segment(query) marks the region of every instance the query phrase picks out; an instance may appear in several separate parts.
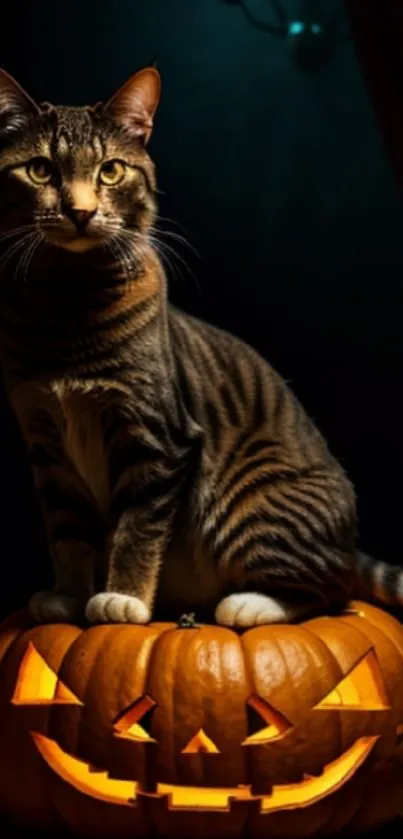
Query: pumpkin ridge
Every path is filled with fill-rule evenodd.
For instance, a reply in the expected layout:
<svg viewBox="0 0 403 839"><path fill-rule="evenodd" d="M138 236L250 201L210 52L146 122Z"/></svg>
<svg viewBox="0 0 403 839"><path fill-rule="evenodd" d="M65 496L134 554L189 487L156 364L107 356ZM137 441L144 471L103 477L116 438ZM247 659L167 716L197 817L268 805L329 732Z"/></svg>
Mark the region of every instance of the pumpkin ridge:
<svg viewBox="0 0 403 839"><path fill-rule="evenodd" d="M92 643L92 636L96 634L100 628L104 636L97 655L101 653L106 637L112 635L113 631L113 626L101 627L96 626L86 630L84 641L85 645ZM82 700L83 708L87 708L88 697L91 691L91 685L90 685L93 668L97 661L95 656L92 665L86 671L86 678L83 692L81 697L75 690L77 696ZM60 669L64 666L69 668L69 662L70 656L73 661L76 655L75 645L78 646L82 640L82 634L75 639L75 640L66 652ZM75 734L76 738L76 742L72 746L70 750L72 755L78 755L82 746L81 735L81 725L77 725L77 730ZM56 738L58 743L60 738Z"/></svg>
<svg viewBox="0 0 403 839"><path fill-rule="evenodd" d="M301 624L302 628L311 636L315 637L316 641L322 646L326 653L332 660L338 672L338 678L341 680L345 674L344 674L340 665L334 653L328 646L324 640L318 635L314 632L308 624Z"/></svg>
<svg viewBox="0 0 403 839"><path fill-rule="evenodd" d="M401 633L402 623L396 617L389 613L372 604L361 601L353 601L349 604L353 611L353 614L346 613L341 617L346 623L345 618L357 617L354 612L361 613L362 619L366 621L373 626L377 628L384 634L393 641L403 660L403 639L399 637ZM392 634L386 633L385 628L392 630Z"/></svg>
<svg viewBox="0 0 403 839"><path fill-rule="evenodd" d="M2 634L0 645L0 667L11 645L22 632L32 628L31 621L26 610L20 610L20 611L9 616L5 621L1 623L1 630L5 629L5 638ZM7 632L10 637L8 638Z"/></svg>
<svg viewBox="0 0 403 839"><path fill-rule="evenodd" d="M176 634L182 631L174 625L159 634L152 648L146 672L145 689L145 693L157 702L157 709L159 704L150 688L150 681L154 674L154 663L159 651L158 649L163 640L172 635L174 638ZM170 705L169 721L170 731L174 730L173 729L174 708L175 708L174 696L170 696ZM146 760L146 781L147 789L152 783L153 779L151 771L150 761ZM172 653L172 649L169 650L170 660L170 667L172 675L172 680L175 688L176 682L173 663L171 659ZM174 755L174 763L175 773L177 773L178 760L175 749L170 748ZM155 830L157 827L152 817L152 823ZM178 655L176 655L174 664L176 665ZM185 632L189 630L181 630ZM179 648L179 640L178 642L178 650Z"/></svg>
<svg viewBox="0 0 403 839"><path fill-rule="evenodd" d="M96 626L87 631L87 633L93 632L95 636L95 634L100 628L103 632L104 636L97 654L102 654L102 648L106 642L109 637L113 636L113 626L103 627L105 626L100 627ZM84 696L82 700L85 705L87 691L89 690L90 684L93 668L97 662L95 657L91 666L87 672L87 677ZM74 655L75 651L72 646L65 654L70 654ZM88 633L85 640L89 641Z"/></svg>
<svg viewBox="0 0 403 839"><path fill-rule="evenodd" d="M150 695L155 701L155 697L152 697L149 688L149 678L153 671L154 664L154 660L158 652L158 646L162 640L171 634L176 635L180 630L179 624L170 623L163 624L161 630L157 636L151 650L146 671L145 688L145 694ZM149 764L146 760L146 782L148 788L151 780L149 770ZM157 622L152 622L148 625L152 628L160 629L161 625ZM156 706L158 708L158 702Z"/></svg>
<svg viewBox="0 0 403 839"><path fill-rule="evenodd" d="M194 634L191 635L188 628L182 629L178 627L177 631L180 635L176 652L174 665L176 671L179 663L179 667L183 656L184 661L185 656L194 640ZM179 691L178 680L175 673L173 681L173 699L172 710L173 716L178 703L177 701ZM180 759L179 750L174 749L175 770L178 775L182 774L181 769L178 770ZM199 635L199 630L197 630L199 639L203 637ZM174 728L172 719L171 721L171 728ZM204 706L205 698L203 695L203 708ZM203 762L202 764L203 771L205 771Z"/></svg>
<svg viewBox="0 0 403 839"><path fill-rule="evenodd" d="M253 684L252 671L246 651L243 642L244 633L233 632L233 637L230 642L236 644L239 656L243 663L245 685L247 686L246 695L246 700L243 705L244 731L248 734L248 722L247 699L253 692L252 688ZM242 772L243 778L246 782L248 778L251 778L253 773L253 755L248 748L244 748L241 752L242 762ZM225 671L223 663L223 648L221 648L221 654L219 658L223 674Z"/></svg>
<svg viewBox="0 0 403 839"><path fill-rule="evenodd" d="M383 639L393 647L403 664L403 653L400 645L396 642L395 637L384 630L380 622L372 622L369 618L365 617L360 619L367 621L368 624L374 628L375 632L379 632ZM357 624L357 617L352 614L342 621L344 625L351 626L358 629ZM400 721L403 722L403 709L400 715Z"/></svg>
<svg viewBox="0 0 403 839"><path fill-rule="evenodd" d="M369 618L365 617L360 619L366 621L383 635L394 647L398 653L403 663L403 650L396 641L394 637L385 631L379 623L373 623ZM345 618L341 618L341 621L344 625L353 626L359 631L359 628L355 619L356 616L352 615Z"/></svg>
<svg viewBox="0 0 403 839"><path fill-rule="evenodd" d="M382 673L383 682L390 707L391 713L400 713L400 720L403 721L403 711L402 706L403 690L399 689L400 682L396 676L396 669L403 660L399 643L395 643L395 636L399 641L399 636L402 632L401 625L387 614L374 607L370 606L370 613L365 615L366 603L354 603L361 614L345 614L336 619L338 626L342 626L347 633L353 631L356 636L364 639L369 651L373 649ZM378 764L383 755L377 749L375 755L375 763ZM387 630L390 624L391 634L382 627L384 615ZM388 731L386 719L381 734ZM318 624L325 625L323 617L317 619ZM316 619L312 623L314 632ZM390 667L390 676L386 676ZM373 615L376 620L370 620ZM346 678L349 671L345 671ZM356 663L356 667L359 663L361 658Z"/></svg>
<svg viewBox="0 0 403 839"><path fill-rule="evenodd" d="M307 631L309 635L314 636L321 646L325 649L327 654L333 662L338 672L338 681L343 677L343 672L341 667L335 655L322 638L319 637L315 632L311 630L310 625L304 622L303 628ZM337 727L338 749L341 753L343 739L342 734L342 721L340 715L337 718Z"/></svg>
<svg viewBox="0 0 403 839"><path fill-rule="evenodd" d="M248 697L252 694L256 688L255 681L253 677L253 670L250 663L248 654L245 645L244 640L247 630L238 636L241 647L245 670L245 675L248 686ZM248 748L244 748L243 752L244 768L244 773L246 778L252 776L254 763L253 753ZM248 734L248 721L247 710L245 706L245 725L246 731ZM246 828L248 820L247 818L245 825ZM246 839L247 833L245 833L245 839Z"/></svg>
<svg viewBox="0 0 403 839"><path fill-rule="evenodd" d="M315 638L315 643L324 650L325 654L335 666L337 673L337 677L335 673L334 678L340 680L346 675L343 671L338 660L334 653L320 636L315 633L307 623L303 623L299 625L299 628L306 632L308 636ZM320 702L326 694L317 701Z"/></svg>
<svg viewBox="0 0 403 839"><path fill-rule="evenodd" d="M357 800L354 801L354 807L352 811L348 810L347 819L343 819L343 823L338 825L338 831L345 829L346 824L350 825L351 822L360 810L367 794L367 790L365 784L363 784L359 793L357 792ZM330 822L333 824L336 810L336 816L340 814L340 810L337 793L334 796L334 806L331 813L322 826L320 830L324 830ZM363 767L359 768L363 770Z"/></svg>
<svg viewBox="0 0 403 839"><path fill-rule="evenodd" d="M146 672L145 687L145 693L155 700L155 697L152 697L150 692L148 683L150 674L153 672L154 664L154 660L158 652L158 647L161 641L171 634L176 635L180 630L178 624L171 623L163 625L162 629L156 637L155 642L151 649ZM150 628L160 628L158 622L149 623ZM148 784L150 780L146 772L147 784Z"/></svg>
<svg viewBox="0 0 403 839"><path fill-rule="evenodd" d="M147 695L147 676L148 672L152 666L152 659L156 645L161 635L164 635L166 630L162 630L162 631L155 635L154 639L151 645L147 659L147 664L145 668L144 689L144 695ZM119 695L122 695L122 688L125 677L125 675L123 668L120 675L119 684ZM153 627L155 629L159 627Z"/></svg>

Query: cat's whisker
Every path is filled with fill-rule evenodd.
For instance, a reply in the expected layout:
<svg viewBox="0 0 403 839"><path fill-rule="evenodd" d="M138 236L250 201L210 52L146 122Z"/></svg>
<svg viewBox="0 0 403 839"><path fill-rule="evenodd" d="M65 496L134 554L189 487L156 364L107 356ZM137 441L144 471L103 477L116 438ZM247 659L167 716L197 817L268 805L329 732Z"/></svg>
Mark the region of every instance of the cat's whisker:
<svg viewBox="0 0 403 839"><path fill-rule="evenodd" d="M27 242L31 241L31 238L36 234L32 232L22 236L18 241L9 246L5 252L0 260L0 276L9 261Z"/></svg>
<svg viewBox="0 0 403 839"><path fill-rule="evenodd" d="M120 237L120 230L108 241L108 245L114 258L120 264L127 279L129 279L131 263L127 251L124 246L124 241Z"/></svg>
<svg viewBox="0 0 403 839"><path fill-rule="evenodd" d="M180 223L175 220L168 217L163 216L159 214L158 213L157 220L159 221L163 221L173 225L181 229L184 234L188 234L185 228Z"/></svg>
<svg viewBox="0 0 403 839"><path fill-rule="evenodd" d="M166 269L170 271L175 280L180 280L181 278L180 274L178 274L178 270L175 263L171 262L168 254L164 251L161 243L157 240L152 242L152 248L157 252L158 256Z"/></svg>
<svg viewBox="0 0 403 839"><path fill-rule="evenodd" d="M38 233L32 232L25 237L23 245L22 252L19 256L15 267L13 276L15 280L19 280L20 274L22 272L25 262L33 244L37 240Z"/></svg>
<svg viewBox="0 0 403 839"><path fill-rule="evenodd" d="M42 232L38 232L32 242L28 245L27 249L20 259L16 268L15 277L17 278L20 270L22 269L22 281L26 283L27 279L28 269L31 262L36 251L44 239L44 235Z"/></svg>
<svg viewBox="0 0 403 839"><path fill-rule="evenodd" d="M164 248L164 243L160 241L157 237L151 236L148 231L147 239L150 246L158 255L167 273L171 275L176 282L180 282L183 278L181 271L181 266L177 264L180 260L179 257L176 263L172 256L176 258L177 254L172 250L170 255L169 251L169 247Z"/></svg>
<svg viewBox="0 0 403 839"><path fill-rule="evenodd" d="M172 246L167 242L163 241L159 236L154 233L152 233L150 237L152 239L154 246L158 245L160 253L165 252L168 258L168 263L173 270L174 260L183 267L194 282L199 294L202 292L197 278L184 257ZM182 279L180 269L178 273L179 279ZM169 256L171 256L172 260L169 260Z"/></svg>
<svg viewBox="0 0 403 839"><path fill-rule="evenodd" d="M14 279L18 281L21 272L25 263L27 255L30 251L32 244L36 239L36 234L32 233L26 238L24 243L25 247L22 249L22 253L19 255L14 271Z"/></svg>
<svg viewBox="0 0 403 839"><path fill-rule="evenodd" d="M151 232L156 234L158 236L164 236L173 240L187 247L191 250L194 255L201 259L200 255L196 248L183 236L173 231L168 230L164 228L160 228L155 225L150 228Z"/></svg>
<svg viewBox="0 0 403 839"><path fill-rule="evenodd" d="M121 228L117 237L130 268L132 268L133 258L139 262L145 257L147 242L144 236L137 231L131 231Z"/></svg>
<svg viewBox="0 0 403 839"><path fill-rule="evenodd" d="M199 284L196 278L186 262L169 244L160 240L149 228L145 234L138 231L133 231L125 229L121 229L121 236L131 242L130 249L139 259L143 258L146 250L150 247L155 250L164 265L169 268L175 280L181 280L180 266L183 266L193 279L199 292L201 291ZM176 263L180 263L179 267Z"/></svg>
<svg viewBox="0 0 403 839"><path fill-rule="evenodd" d="M19 234L27 232L32 230L37 229L37 224L28 224L17 227L12 230L5 231L4 233L0 233L0 242L4 241L10 238L13 238L19 235Z"/></svg>
<svg viewBox="0 0 403 839"><path fill-rule="evenodd" d="M199 294L201 294L201 289L199 281L184 258L169 244L161 240L152 230L147 231L147 236L150 242L155 248L160 255L164 254L167 263L176 277L183 278L180 272L176 273L174 267L173 259L176 260L180 267L184 268L193 281Z"/></svg>

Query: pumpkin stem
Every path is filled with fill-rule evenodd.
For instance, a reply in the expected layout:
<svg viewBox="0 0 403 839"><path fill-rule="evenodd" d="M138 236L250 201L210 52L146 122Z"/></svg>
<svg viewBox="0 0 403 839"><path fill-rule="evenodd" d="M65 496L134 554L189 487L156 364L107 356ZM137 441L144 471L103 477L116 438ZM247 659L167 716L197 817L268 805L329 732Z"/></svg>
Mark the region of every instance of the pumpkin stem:
<svg viewBox="0 0 403 839"><path fill-rule="evenodd" d="M192 612L187 614L182 614L178 622L178 627L183 628L201 628L195 621L195 614L196 613Z"/></svg>

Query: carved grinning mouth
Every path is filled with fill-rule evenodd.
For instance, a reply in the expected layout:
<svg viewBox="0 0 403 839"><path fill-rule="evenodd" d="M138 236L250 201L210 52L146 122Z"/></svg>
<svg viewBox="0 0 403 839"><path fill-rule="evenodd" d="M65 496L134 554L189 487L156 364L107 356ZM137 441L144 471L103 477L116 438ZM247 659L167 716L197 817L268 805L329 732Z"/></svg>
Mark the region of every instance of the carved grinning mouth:
<svg viewBox="0 0 403 839"><path fill-rule="evenodd" d="M261 812L266 813L278 810L293 809L306 807L326 797L343 786L364 762L378 740L378 736L361 737L337 759L326 765L320 776L308 777L301 782L274 786L268 794L259 796L253 795L249 786L241 786L229 788L213 787L190 787L158 783L155 792L149 793L141 789L137 782L114 779L105 771L91 769L87 763L68 754L55 741L35 732L30 733L39 752L48 765L59 777L82 793L112 804L133 807L141 797L153 798L166 797L169 809L194 810L229 810L233 801L259 801Z"/></svg>
<svg viewBox="0 0 403 839"><path fill-rule="evenodd" d="M143 799L165 799L168 808L178 810L228 811L234 801L256 801L262 813L307 807L325 798L343 786L366 760L380 735L361 736L340 756L324 766L320 774L304 777L296 782L274 785L262 794L256 795L249 784L230 787L189 786L158 783L151 793L142 787L139 782L112 778L106 770L100 770L63 750L56 741L36 731L30 733L39 754L57 776L83 794L112 804L133 807ZM328 695L315 707L330 710L350 709L357 712L368 711L387 711L389 706L379 675L377 662L374 652L371 648ZM16 705L83 705L82 701L55 674L30 642L22 659L12 701ZM247 706L259 715L258 727L243 741L242 746L262 745L285 737L292 726L286 718L254 693L247 701ZM116 717L113 723L115 737L142 742L156 742L144 727L147 716L156 706L155 700L144 694ZM220 750L201 728L182 750L183 753L202 752L216 753ZM266 725L260 729L262 718Z"/></svg>

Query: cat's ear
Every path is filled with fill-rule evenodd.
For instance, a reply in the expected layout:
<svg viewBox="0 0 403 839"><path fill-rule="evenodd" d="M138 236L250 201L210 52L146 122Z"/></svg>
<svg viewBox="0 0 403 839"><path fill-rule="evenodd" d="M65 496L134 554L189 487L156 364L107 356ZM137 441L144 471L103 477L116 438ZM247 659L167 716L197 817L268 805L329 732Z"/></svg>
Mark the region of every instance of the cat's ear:
<svg viewBox="0 0 403 839"><path fill-rule="evenodd" d="M161 87L160 75L155 67L149 67L134 74L112 97L104 106L104 112L108 115L119 125L125 128L145 145L148 141L152 132L154 115L159 103Z"/></svg>
<svg viewBox="0 0 403 839"><path fill-rule="evenodd" d="M0 138L5 137L17 131L21 131L25 127L32 116L40 114L39 108L18 83L4 70L0 68Z"/></svg>

